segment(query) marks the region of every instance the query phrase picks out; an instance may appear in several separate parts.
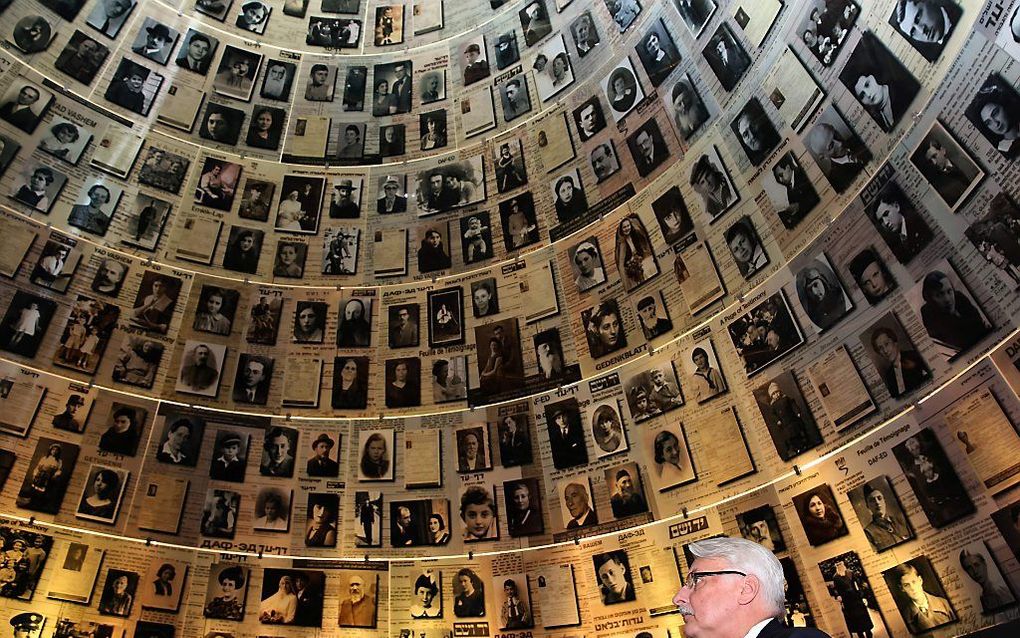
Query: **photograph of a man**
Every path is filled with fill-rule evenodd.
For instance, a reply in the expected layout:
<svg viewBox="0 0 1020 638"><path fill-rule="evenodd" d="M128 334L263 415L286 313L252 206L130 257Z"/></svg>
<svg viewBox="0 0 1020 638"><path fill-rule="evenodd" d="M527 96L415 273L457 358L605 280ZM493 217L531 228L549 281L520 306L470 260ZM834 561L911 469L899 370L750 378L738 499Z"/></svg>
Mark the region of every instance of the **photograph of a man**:
<svg viewBox="0 0 1020 638"><path fill-rule="evenodd" d="M601 597L602 605L608 605L632 601L636 599L627 553L623 549L594 555L593 560Z"/></svg>

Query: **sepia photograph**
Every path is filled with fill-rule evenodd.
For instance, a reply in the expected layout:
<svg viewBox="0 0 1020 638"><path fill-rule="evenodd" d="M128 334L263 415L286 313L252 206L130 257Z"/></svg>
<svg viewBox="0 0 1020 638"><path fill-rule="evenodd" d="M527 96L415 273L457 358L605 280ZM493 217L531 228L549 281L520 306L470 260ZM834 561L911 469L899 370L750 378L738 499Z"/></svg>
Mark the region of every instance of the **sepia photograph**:
<svg viewBox="0 0 1020 638"><path fill-rule="evenodd" d="M499 522L498 513L492 486L475 484L462 487L459 491L460 499L460 515L462 527L462 538L464 543L471 543L499 539Z"/></svg>
<svg viewBox="0 0 1020 638"><path fill-rule="evenodd" d="M975 507L966 489L949 460L943 447L932 430L924 428L893 447L893 453L930 524L937 529L974 513Z"/></svg>
<svg viewBox="0 0 1020 638"><path fill-rule="evenodd" d="M926 333L936 346L938 355L951 362L985 339L993 329L993 325L948 259L942 259L934 264L905 295L910 306L921 319Z"/></svg>
<svg viewBox="0 0 1020 638"><path fill-rule="evenodd" d="M654 432L646 429L645 439L650 442L651 457L654 462L654 470L649 478L659 492L664 492L697 480L697 473L693 463L693 458L685 429L682 423Z"/></svg>
<svg viewBox="0 0 1020 638"><path fill-rule="evenodd" d="M913 635L927 634L930 630L958 621L958 617L949 600L935 568L930 559L923 554L883 572L883 576L909 632Z"/></svg>
<svg viewBox="0 0 1020 638"><path fill-rule="evenodd" d="M322 622L326 575L321 571L290 569L264 568L263 573L263 581L259 607L259 622L264 625L282 625L302 627L321 627Z"/></svg>
<svg viewBox="0 0 1020 638"><path fill-rule="evenodd" d="M779 291L766 298L727 326L727 331L734 346L744 365L745 372L750 376L756 374L804 343L804 337L783 293Z"/></svg>
<svg viewBox="0 0 1020 638"><path fill-rule="evenodd" d="M322 493L312 492L307 494L306 517L306 522L304 534L304 543L306 547L319 548L332 548L337 546L337 524L339 508L339 495L331 493Z"/></svg>
<svg viewBox="0 0 1020 638"><path fill-rule="evenodd" d="M164 419L163 431L160 436L156 456L157 460L163 463L191 467L195 467L201 452L206 423L202 418L173 411L161 411L161 415Z"/></svg>
<svg viewBox="0 0 1020 638"><path fill-rule="evenodd" d="M757 543L775 554L786 550L786 543L782 536L773 506L765 504L743 512L736 515L736 521L742 537Z"/></svg>
<svg viewBox="0 0 1020 638"><path fill-rule="evenodd" d="M250 578L250 568L246 566L236 565L229 563L214 563L210 568L203 614L206 618L213 619L239 621L243 619L245 611L245 606Z"/></svg>
<svg viewBox="0 0 1020 638"><path fill-rule="evenodd" d="M104 95L106 99L110 102L144 117L147 116L164 80L163 76L146 67L126 58L122 58ZM4 107L0 106L0 117Z"/></svg>
<svg viewBox="0 0 1020 638"><path fill-rule="evenodd" d="M702 54L724 90L728 92L732 92L750 66L751 60L743 47L737 40L728 24L724 21L718 27L703 50Z"/></svg>
<svg viewBox="0 0 1020 638"><path fill-rule="evenodd" d="M56 514L59 510L80 454L80 447L75 444L41 436L29 461L24 480L15 499L17 507L28 510L52 514ZM14 588L14 593L1 592L1 596L21 598L27 591L29 599L37 581L28 582L26 573L26 582Z"/></svg>
<svg viewBox="0 0 1020 638"><path fill-rule="evenodd" d="M848 492L848 497L867 538L876 552L881 552L913 539L915 535L908 518L888 476L881 475Z"/></svg>
<svg viewBox="0 0 1020 638"><path fill-rule="evenodd" d="M753 390L753 394L778 454L783 461L788 461L803 453L816 447L822 443L823 439L817 423L801 390L796 377L792 371L787 370L760 385Z"/></svg>
<svg viewBox="0 0 1020 638"><path fill-rule="evenodd" d="M601 601L602 605L609 605L633 601L636 599L629 559L626 550L617 550L592 555Z"/></svg>
<svg viewBox="0 0 1020 638"><path fill-rule="evenodd" d="M819 546L841 537L845 536L849 533L844 519L839 509L831 488L828 484L823 484L793 497L793 503L808 540L812 546Z"/></svg>

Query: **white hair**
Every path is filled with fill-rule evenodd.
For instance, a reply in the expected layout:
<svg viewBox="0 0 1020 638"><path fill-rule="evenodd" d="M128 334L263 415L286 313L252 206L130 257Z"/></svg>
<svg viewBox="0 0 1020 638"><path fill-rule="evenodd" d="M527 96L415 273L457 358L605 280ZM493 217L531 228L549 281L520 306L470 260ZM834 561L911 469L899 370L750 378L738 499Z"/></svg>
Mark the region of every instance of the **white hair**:
<svg viewBox="0 0 1020 638"><path fill-rule="evenodd" d="M721 537L701 540L691 544L689 548L694 557L710 559L720 559L726 562L728 568L741 571L757 577L760 582L762 599L773 617L779 617L785 614L785 579L781 563L772 552L755 542L740 538Z"/></svg>

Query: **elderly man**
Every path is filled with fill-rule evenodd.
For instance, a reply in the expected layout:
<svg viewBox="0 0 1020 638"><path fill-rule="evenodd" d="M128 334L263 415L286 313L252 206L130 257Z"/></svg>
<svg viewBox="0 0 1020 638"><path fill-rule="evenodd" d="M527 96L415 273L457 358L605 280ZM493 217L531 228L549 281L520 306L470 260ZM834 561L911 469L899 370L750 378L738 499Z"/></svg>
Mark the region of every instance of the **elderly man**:
<svg viewBox="0 0 1020 638"><path fill-rule="evenodd" d="M359 575L354 575L349 578L348 584L350 596L340 601L339 625L353 627L376 627L376 602L373 597L365 593L365 582L363 577Z"/></svg>
<svg viewBox="0 0 1020 638"><path fill-rule="evenodd" d="M635 485L634 479L626 468L616 472L614 477L616 488L611 495L611 507L615 518L621 518L649 511L647 503L639 487Z"/></svg>
<svg viewBox="0 0 1020 638"><path fill-rule="evenodd" d="M785 615L785 581L782 565L772 552L751 540L732 538L712 538L692 543L689 548L695 559L691 566L686 582L672 599L683 616L685 635L689 638L828 638L827 634L815 629L786 627L779 619Z"/></svg>
<svg viewBox="0 0 1020 638"><path fill-rule="evenodd" d="M866 148L852 135L844 136L828 123L820 122L808 134L806 144L830 183L837 192L843 192L848 188L863 169L870 156Z"/></svg>
<svg viewBox="0 0 1020 638"><path fill-rule="evenodd" d="M578 483L571 483L564 489L564 501L571 518L566 525L566 529L573 529L590 526L599 524L597 515L590 505L587 491L584 486Z"/></svg>

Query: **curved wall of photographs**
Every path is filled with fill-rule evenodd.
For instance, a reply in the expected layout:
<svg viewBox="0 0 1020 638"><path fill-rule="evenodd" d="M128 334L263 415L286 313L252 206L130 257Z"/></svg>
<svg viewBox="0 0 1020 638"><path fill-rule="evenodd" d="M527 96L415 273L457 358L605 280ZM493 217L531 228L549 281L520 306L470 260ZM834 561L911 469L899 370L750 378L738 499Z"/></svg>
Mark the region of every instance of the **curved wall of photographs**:
<svg viewBox="0 0 1020 638"><path fill-rule="evenodd" d="M0 0L0 482L0 612L19 638L230 638L245 636L569 636L681 638L683 621L670 601L689 571L688 542L717 535L744 536L777 552L787 577L786 622L844 636L962 635L1020 617L1020 462L1019 214L1016 158L1020 135L1020 18L1009 0L534 0L461 3L427 0Z"/></svg>

